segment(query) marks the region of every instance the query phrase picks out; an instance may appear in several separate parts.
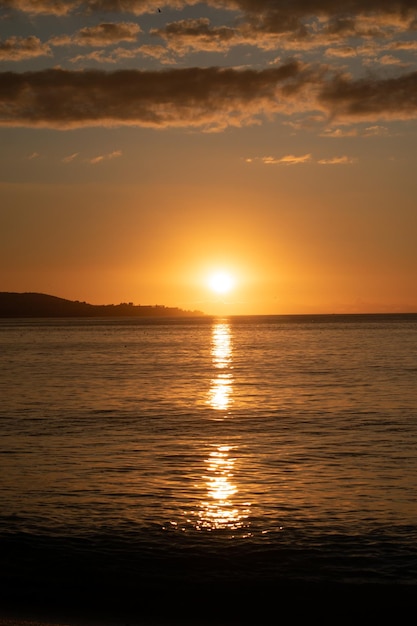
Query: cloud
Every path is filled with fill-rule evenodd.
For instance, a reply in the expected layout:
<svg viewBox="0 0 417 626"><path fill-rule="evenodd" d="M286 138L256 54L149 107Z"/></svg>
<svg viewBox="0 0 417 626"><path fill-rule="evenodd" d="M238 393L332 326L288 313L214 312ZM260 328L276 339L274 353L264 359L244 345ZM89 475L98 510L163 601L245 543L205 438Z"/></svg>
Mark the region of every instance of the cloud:
<svg viewBox="0 0 417 626"><path fill-rule="evenodd" d="M96 50L86 54L80 54L73 57L69 59L71 63L77 63L91 61L95 63L101 64L105 63L108 64L116 63L119 61L119 57L116 51L109 52L105 50Z"/></svg>
<svg viewBox="0 0 417 626"><path fill-rule="evenodd" d="M95 50L86 54L79 54L69 59L71 63L75 63L91 61L100 64L113 64L121 62L125 60L134 59L138 57L149 57L158 60L162 65L175 64L174 60L167 49L163 46L157 45L145 45L147 44L132 48L126 48L120 47L109 50L107 49Z"/></svg>
<svg viewBox="0 0 417 626"><path fill-rule="evenodd" d="M355 128L331 128L324 129L322 136L326 137L335 138L354 137L358 136L358 130Z"/></svg>
<svg viewBox="0 0 417 626"><path fill-rule="evenodd" d="M62 162L67 163L69 163L73 161L78 157L79 153L77 152L78 153L74 153L68 156L63 158L62 161Z"/></svg>
<svg viewBox="0 0 417 626"><path fill-rule="evenodd" d="M102 23L93 27L86 27L80 30L72 36L65 35L52 38L49 43L55 46L68 45L91 46L101 46L112 45L124 41L136 41L141 29L138 24L130 22L120 22L118 23Z"/></svg>
<svg viewBox="0 0 417 626"><path fill-rule="evenodd" d="M149 72L130 70L123 70L110 73L99 71L72 72L58 69L17 74L9 72L0 74L0 124L11 126L51 127L60 129L90 126L135 125L157 127L179 126L210 127L220 128L229 125L239 126L245 123L252 123L262 115L286 110L295 105L298 91L308 85L310 71L298 63L292 62L282 66L259 71L212 68L173 69Z"/></svg>
<svg viewBox="0 0 417 626"><path fill-rule="evenodd" d="M109 51L105 49L95 50L86 54L80 54L70 58L70 62L73 63L92 61L99 64L114 64L126 59L136 58L140 53L140 48L137 47L133 49L119 48L113 49Z"/></svg>
<svg viewBox="0 0 417 626"><path fill-rule="evenodd" d="M97 156L86 160L89 163L94 165L102 162L106 160L110 160L122 156L122 151L118 150L113 151L113 152ZM80 152L76 152L63 158L62 161L64 163L70 163L79 157Z"/></svg>
<svg viewBox="0 0 417 626"><path fill-rule="evenodd" d="M365 39L376 38L392 39L396 34L415 30L417 15L417 8L414 0L401 0L394 2L387 0L349 0L341 4L328 0L291 0L234 0L226 3L229 8L238 8L242 13L242 18L236 28L247 42L265 49L276 47L288 50L307 50L317 47L325 47L334 44L352 41L357 48L357 38ZM208 3L216 5L216 0Z"/></svg>
<svg viewBox="0 0 417 626"><path fill-rule="evenodd" d="M366 56L371 48L358 45L358 40L366 42L379 40L387 44L406 32L415 30L417 21L417 8L415 2L404 2L351 1L340 5L329 0L313 0L309 2L302 0L295 0L290 3L283 0L232 0L219 3L214 0L207 0L206 4L240 11L240 15L228 26L212 26L208 18L190 19L176 21L151 30L151 35L161 37L170 50L181 56L194 51L215 52L224 52L236 46L247 45L263 50L296 51L309 51L324 47L326 55L336 57Z"/></svg>
<svg viewBox="0 0 417 626"><path fill-rule="evenodd" d="M402 63L401 60L391 55L384 55L378 59L378 62L382 64L383 65L396 65L404 67L408 64L406 64Z"/></svg>
<svg viewBox="0 0 417 626"><path fill-rule="evenodd" d="M106 160L109 160L120 157L123 153L119 150L117 150L110 153L102 155L97 156L88 160L89 163L94 165L102 162Z"/></svg>
<svg viewBox="0 0 417 626"><path fill-rule="evenodd" d="M387 127L378 125L373 125L375 126L370 126L364 129L363 136L367 137L378 136L384 136L388 135L389 132Z"/></svg>
<svg viewBox="0 0 417 626"><path fill-rule="evenodd" d="M3 7L9 9L16 10L33 15L65 15L71 12L74 8L80 4L80 2L73 2L70 0L3 0L2 3Z"/></svg>
<svg viewBox="0 0 417 626"><path fill-rule="evenodd" d="M332 28L337 29L347 28L349 16L367 16L384 15L387 20L411 20L415 15L416 9L415 0L347 0L342 5L329 0L293 0L289 2L285 0L206 0L207 5L241 12L253 21L257 19L269 24L269 28L278 30L299 28L301 21L308 17L331 18L336 21ZM199 4L202 0L3 0L2 4L6 8L17 10L31 14L65 15L71 12L86 12L130 14L138 15L157 11L159 7L163 7L179 9Z"/></svg>
<svg viewBox="0 0 417 626"><path fill-rule="evenodd" d="M280 164L289 165L294 165L303 164L311 161L312 155L310 154L300 155L302 156L287 155L279 158L268 156L270 157L262 157L262 162L267 165L282 165Z"/></svg>
<svg viewBox="0 0 417 626"><path fill-rule="evenodd" d="M355 163L356 159L346 156L341 156L339 157L334 157L319 159L317 162L322 165L345 165Z"/></svg>
<svg viewBox="0 0 417 626"><path fill-rule="evenodd" d="M48 44L43 43L35 36L24 37L13 36L4 41L0 41L0 61L17 61L43 56L51 56L51 49Z"/></svg>
<svg viewBox="0 0 417 626"><path fill-rule="evenodd" d="M311 163L317 163L321 165L344 165L353 163L357 160L347 156L341 156L319 159L313 159L311 152L300 156L291 155L287 155L280 157L275 157L271 156L256 158L246 158L245 161L250 164L256 160L260 160L265 165L297 165Z"/></svg>
<svg viewBox="0 0 417 626"><path fill-rule="evenodd" d="M181 8L188 5L196 4L199 0L92 0L2 0L2 5L11 10L16 10L33 15L51 15L62 16L77 12L83 11L87 13L114 13L139 15L150 12L156 12L159 6L170 6L174 8Z"/></svg>
<svg viewBox="0 0 417 626"><path fill-rule="evenodd" d="M318 96L318 101L330 114L333 118L354 120L403 119L417 118L417 72L412 72L395 78L380 79L372 78L353 80L345 75L337 77L323 86Z"/></svg>
<svg viewBox="0 0 417 626"><path fill-rule="evenodd" d="M131 13L136 15L140 15L146 13L156 13L160 7L171 7L177 9L197 4L201 1L199 0L87 0L83 2L75 2L75 4L82 4L91 12L110 12Z"/></svg>
<svg viewBox="0 0 417 626"><path fill-rule="evenodd" d="M415 0L349 0L342 4L327 0L251 0L171 0L75 0L71 1L45 0L2 0L5 8L19 10L32 15L50 14L58 16L90 14L120 16L156 13L159 7L178 9L199 4L204 12L204 5L232 11L234 16L229 25L212 25L205 15L194 19L183 19L167 24L161 19L159 27L151 30L150 34L162 38L168 50L180 56L196 51L213 52L224 52L238 45L250 45L262 50L309 51L323 47L327 55L332 58L367 55L367 47L358 45L358 38L362 41L376 40L400 44L398 35L415 31L417 22L417 9ZM64 35L51 39L51 45L86 45L93 46L110 45L119 41L133 41L137 39L139 25L130 22L106 23L96 26L83 28L73 36ZM102 55L104 62L115 62L113 57L106 58ZM412 46L400 48L412 53Z"/></svg>
<svg viewBox="0 0 417 626"><path fill-rule="evenodd" d="M389 134L389 130L386 126L376 125L372 125L364 128L352 127L333 128L331 127L324 130L322 136L330 138L358 137L358 136L365 137L386 136Z"/></svg>
<svg viewBox="0 0 417 626"><path fill-rule="evenodd" d="M161 28L151 29L150 34L155 37L157 36L164 40L169 50L181 56L189 52L226 52L234 47L243 45L256 47L262 50L275 50L280 49L289 50L300 49L301 45L299 40L295 36L290 40L280 32L265 30L249 22L242 21L234 26L212 26L208 18L181 20L168 24ZM312 41L307 45L304 33L302 47L312 47Z"/></svg>
<svg viewBox="0 0 417 626"><path fill-rule="evenodd" d="M325 50L325 56L330 57L347 58L354 57L358 55L358 48L351 46L342 46L338 47L332 47Z"/></svg>
<svg viewBox="0 0 417 626"><path fill-rule="evenodd" d="M16 73L10 72L0 73L0 125L11 126L47 127L65 129L87 126L115 126L126 125L156 127L190 127L219 130L229 126L241 126L258 122L267 116L301 114L311 115L312 111L321 112L333 123L337 120L351 122L417 118L417 71L395 78L371 78L356 80L346 75L331 76L323 67L305 65L294 61L282 65L261 70L224 68L190 68L153 71L121 70L113 72L52 69L35 72Z"/></svg>
<svg viewBox="0 0 417 626"><path fill-rule="evenodd" d="M156 59L157 59L163 64L174 64L175 61L164 46L158 45L147 45L145 44L137 48L136 52L141 55Z"/></svg>
<svg viewBox="0 0 417 626"><path fill-rule="evenodd" d="M156 29L152 29L149 33L153 36L158 36L165 40L169 48L179 54L184 54L190 50L195 50L209 52L215 52L224 51L235 45L246 42L246 38L241 35L237 29L226 26L211 27L209 18L200 18L198 19L182 20L168 24L164 28Z"/></svg>
<svg viewBox="0 0 417 626"><path fill-rule="evenodd" d="M413 40L415 41L400 41L394 42L389 45L390 50L400 50L413 51L417 51L417 40Z"/></svg>
<svg viewBox="0 0 417 626"><path fill-rule="evenodd" d="M346 0L342 5L329 0L293 0L289 2L285 0L232 0L225 5L237 8L253 18L259 17L266 18L272 21L271 28L277 27L281 24L280 28L291 28L298 27L300 21L308 17L315 16L321 18L331 18L335 20L334 29L351 28L351 16L369 16L382 15L392 23L393 19L402 21L408 20L415 15L416 7L414 0L365 0ZM212 0L209 4L215 5L217 0Z"/></svg>

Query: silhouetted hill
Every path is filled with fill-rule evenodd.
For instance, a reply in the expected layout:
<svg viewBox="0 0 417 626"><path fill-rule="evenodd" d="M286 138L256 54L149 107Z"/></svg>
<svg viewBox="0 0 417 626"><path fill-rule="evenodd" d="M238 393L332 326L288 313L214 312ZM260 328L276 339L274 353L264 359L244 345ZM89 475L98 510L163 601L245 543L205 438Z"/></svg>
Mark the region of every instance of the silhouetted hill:
<svg viewBox="0 0 417 626"><path fill-rule="evenodd" d="M158 305L152 306L134 305L130 303L123 303L116 305L94 305L83 302L68 300L54 296L38 293L24 293L0 292L0 318L27 317L134 317L138 316L143 317L168 317L193 316L204 315L199 311L187 311L177 308Z"/></svg>

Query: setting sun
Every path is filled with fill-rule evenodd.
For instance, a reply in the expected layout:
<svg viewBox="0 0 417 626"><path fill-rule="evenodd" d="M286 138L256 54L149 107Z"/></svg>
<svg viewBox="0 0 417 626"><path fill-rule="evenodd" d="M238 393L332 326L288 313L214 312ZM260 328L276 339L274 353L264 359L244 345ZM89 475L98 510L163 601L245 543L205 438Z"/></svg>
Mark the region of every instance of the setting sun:
<svg viewBox="0 0 417 626"><path fill-rule="evenodd" d="M235 282L233 277L227 272L220 271L211 275L208 282L210 289L215 292L219 294L224 294L229 292L233 289Z"/></svg>

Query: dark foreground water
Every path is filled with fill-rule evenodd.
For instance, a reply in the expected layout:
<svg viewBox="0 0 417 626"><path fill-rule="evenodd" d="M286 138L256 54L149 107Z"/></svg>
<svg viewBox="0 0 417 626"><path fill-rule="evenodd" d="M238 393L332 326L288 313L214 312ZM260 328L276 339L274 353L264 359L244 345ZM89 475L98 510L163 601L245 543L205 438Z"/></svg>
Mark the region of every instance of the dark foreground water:
<svg viewBox="0 0 417 626"><path fill-rule="evenodd" d="M0 320L0 587L4 606L52 606L116 614L203 623L206 619L227 623L270 623L271 611L290 602L295 616L301 598L330 605L333 597L348 605L354 591L378 604L394 593L398 608L417 593L417 316L363 316L265 317L175 320Z"/></svg>

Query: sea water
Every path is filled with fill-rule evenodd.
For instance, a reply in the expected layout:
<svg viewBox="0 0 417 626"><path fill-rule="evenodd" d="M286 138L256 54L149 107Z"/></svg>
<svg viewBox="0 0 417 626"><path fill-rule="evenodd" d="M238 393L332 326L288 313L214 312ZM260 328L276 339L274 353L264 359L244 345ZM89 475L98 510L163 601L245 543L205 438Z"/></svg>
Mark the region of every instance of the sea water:
<svg viewBox="0 0 417 626"><path fill-rule="evenodd" d="M283 582L417 585L417 315L338 315L159 319L9 319L0 321L0 541L3 585L8 589L74 588L139 590L150 583L165 589L177 584L277 584Z"/></svg>

